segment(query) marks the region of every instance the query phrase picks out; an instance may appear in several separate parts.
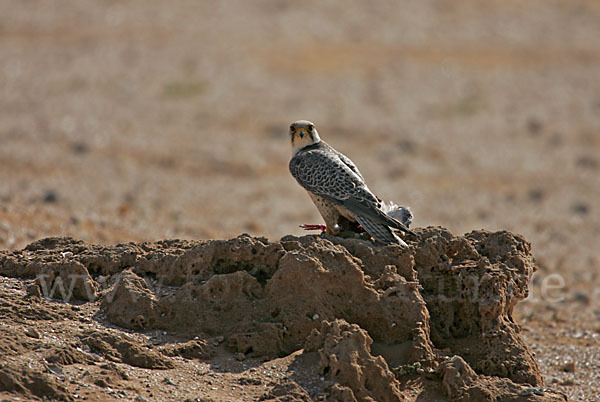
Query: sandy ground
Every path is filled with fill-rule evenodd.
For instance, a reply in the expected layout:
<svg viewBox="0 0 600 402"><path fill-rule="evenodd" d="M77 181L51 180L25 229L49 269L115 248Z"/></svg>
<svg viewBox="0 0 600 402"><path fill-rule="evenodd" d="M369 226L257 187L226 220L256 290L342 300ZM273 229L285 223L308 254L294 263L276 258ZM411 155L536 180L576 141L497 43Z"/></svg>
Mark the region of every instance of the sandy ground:
<svg viewBox="0 0 600 402"><path fill-rule="evenodd" d="M286 234L301 234L300 223L320 223L319 214L286 170L289 158L288 123L301 117L315 122L323 139L351 157L362 170L371 188L381 197L412 206L415 226L442 225L459 234L476 229L507 229L524 235L532 244L540 266L529 301L520 304L518 317L549 385L576 400L589 400L600 392L600 292L598 247L600 190L600 3L590 0L564 1L416 1L393 5L383 2L369 2L215 1L4 1L0 3L0 247L13 250L46 235L68 235L94 242L111 243L172 238L229 238L244 232L276 239ZM568 362L575 362L575 372L563 370Z"/></svg>

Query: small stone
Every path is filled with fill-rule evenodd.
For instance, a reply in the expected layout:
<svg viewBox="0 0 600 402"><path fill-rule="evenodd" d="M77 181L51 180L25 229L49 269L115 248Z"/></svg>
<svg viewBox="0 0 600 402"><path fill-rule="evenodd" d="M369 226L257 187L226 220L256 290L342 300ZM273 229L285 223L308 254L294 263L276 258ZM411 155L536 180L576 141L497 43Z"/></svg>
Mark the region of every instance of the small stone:
<svg viewBox="0 0 600 402"><path fill-rule="evenodd" d="M48 203L57 203L58 201L58 193L54 190L47 190L42 198L43 202Z"/></svg>
<svg viewBox="0 0 600 402"><path fill-rule="evenodd" d="M544 389L540 387L529 387L520 391L519 394L521 396L532 396L534 395L543 396L545 393Z"/></svg>
<svg viewBox="0 0 600 402"><path fill-rule="evenodd" d="M583 292L578 291L574 293L573 300L580 303L588 305L589 303L590 305L590 299L588 295Z"/></svg>
<svg viewBox="0 0 600 402"><path fill-rule="evenodd" d="M41 336L39 332L34 328L28 328L25 330L25 334L30 337L38 339L42 337Z"/></svg>
<svg viewBox="0 0 600 402"><path fill-rule="evenodd" d="M77 142L73 144L72 145L71 150L72 148L73 153L78 154L85 154L89 152L89 147L86 143L82 142Z"/></svg>
<svg viewBox="0 0 600 402"><path fill-rule="evenodd" d="M26 287L27 295L32 298L36 299L40 299L42 298L42 294L41 289L38 283L37 282L33 282Z"/></svg>
<svg viewBox="0 0 600 402"><path fill-rule="evenodd" d="M575 372L576 370L576 366L575 362L571 361L572 362L569 362L564 365L563 364L562 370L565 372Z"/></svg>
<svg viewBox="0 0 600 402"><path fill-rule="evenodd" d="M539 188L532 188L534 189L530 189L527 195L530 201L537 202L538 202L542 201L545 196L545 193L543 189Z"/></svg>
<svg viewBox="0 0 600 402"><path fill-rule="evenodd" d="M534 387L533 390L533 392L535 395L542 396L546 393L545 392L544 388L538 387Z"/></svg>
<svg viewBox="0 0 600 402"><path fill-rule="evenodd" d="M235 354L235 358L239 361L244 361L246 358L245 354L240 352Z"/></svg>
<svg viewBox="0 0 600 402"><path fill-rule="evenodd" d="M565 379L567 380L563 380L560 384L560 385L565 386L571 386L575 385L574 381L570 379Z"/></svg>
<svg viewBox="0 0 600 402"><path fill-rule="evenodd" d="M570 208L572 212L581 215L585 215L589 214L590 210L590 208L588 204L584 202L576 202L570 206L572 207Z"/></svg>
<svg viewBox="0 0 600 402"><path fill-rule="evenodd" d="M542 128L543 127L541 122L536 118L532 117L528 119L527 124L527 130L528 130L530 134L535 135L539 134Z"/></svg>
<svg viewBox="0 0 600 402"><path fill-rule="evenodd" d="M223 336L218 336L215 338L216 342L221 343L223 343L225 339L225 337Z"/></svg>
<svg viewBox="0 0 600 402"><path fill-rule="evenodd" d="M580 156L576 161L576 165L579 167L587 168L592 169L597 169L600 167L600 163L598 159L593 156L589 155L583 155L585 156Z"/></svg>
<svg viewBox="0 0 600 402"><path fill-rule="evenodd" d="M320 318L319 314L314 314L312 317L313 320L318 320Z"/></svg>
<svg viewBox="0 0 600 402"><path fill-rule="evenodd" d="M137 397L136 395L135 401L140 402L146 402L150 401L146 398L140 395L138 395Z"/></svg>
<svg viewBox="0 0 600 402"><path fill-rule="evenodd" d="M177 384L167 377L166 376L163 380L163 384L164 383L168 385L176 386Z"/></svg>
<svg viewBox="0 0 600 402"><path fill-rule="evenodd" d="M94 381L94 384L100 387L108 389L106 390L110 392L113 390L109 387L109 385L105 378L99 378Z"/></svg>
<svg viewBox="0 0 600 402"><path fill-rule="evenodd" d="M56 365L49 365L48 367L47 365L47 370L52 373L57 374L62 374L63 372L62 368Z"/></svg>

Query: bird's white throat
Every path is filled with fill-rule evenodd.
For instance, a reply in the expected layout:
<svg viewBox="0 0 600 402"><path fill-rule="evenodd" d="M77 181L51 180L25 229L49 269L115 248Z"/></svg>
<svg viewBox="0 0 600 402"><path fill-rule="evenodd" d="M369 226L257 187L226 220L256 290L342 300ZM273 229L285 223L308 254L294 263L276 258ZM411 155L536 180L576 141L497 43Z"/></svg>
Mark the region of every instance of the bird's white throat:
<svg viewBox="0 0 600 402"><path fill-rule="evenodd" d="M308 146L313 145L321 141L318 134L315 130L312 135L306 134L301 138L297 135L293 137L292 144L292 157L296 155L300 150Z"/></svg>

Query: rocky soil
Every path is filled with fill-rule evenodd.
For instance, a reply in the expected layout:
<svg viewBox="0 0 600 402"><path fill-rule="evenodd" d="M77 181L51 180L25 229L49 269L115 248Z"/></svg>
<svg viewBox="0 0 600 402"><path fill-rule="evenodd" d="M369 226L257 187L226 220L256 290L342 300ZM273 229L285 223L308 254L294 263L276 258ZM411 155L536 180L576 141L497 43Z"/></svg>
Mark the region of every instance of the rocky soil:
<svg viewBox="0 0 600 402"><path fill-rule="evenodd" d="M546 386L533 354L521 336L521 327L512 316L515 305L528 296L528 284L537 268L529 244L523 237L507 232L474 231L459 237L440 227L417 229L418 239L407 239L410 248L376 245L366 239L325 236L284 237L278 243L245 235L229 240L189 241L178 240L110 246L95 245L68 238L48 238L32 243L21 250L0 252L1 300L0 349L6 358L0 369L2 397L48 398L60 400L147 399L327 401L472 400L564 401L566 396Z"/></svg>

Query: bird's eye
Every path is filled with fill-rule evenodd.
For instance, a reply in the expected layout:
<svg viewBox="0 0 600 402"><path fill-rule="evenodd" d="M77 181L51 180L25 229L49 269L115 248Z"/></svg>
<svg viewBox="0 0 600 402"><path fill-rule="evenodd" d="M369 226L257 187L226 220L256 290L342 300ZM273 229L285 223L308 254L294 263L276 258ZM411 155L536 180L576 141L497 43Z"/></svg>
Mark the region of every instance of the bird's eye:
<svg viewBox="0 0 600 402"><path fill-rule="evenodd" d="M313 125L309 125L308 128L308 132L311 133L313 132L314 128L314 126Z"/></svg>
<svg viewBox="0 0 600 402"><path fill-rule="evenodd" d="M296 130L295 126L290 126L290 132L292 132L292 133L296 131Z"/></svg>

